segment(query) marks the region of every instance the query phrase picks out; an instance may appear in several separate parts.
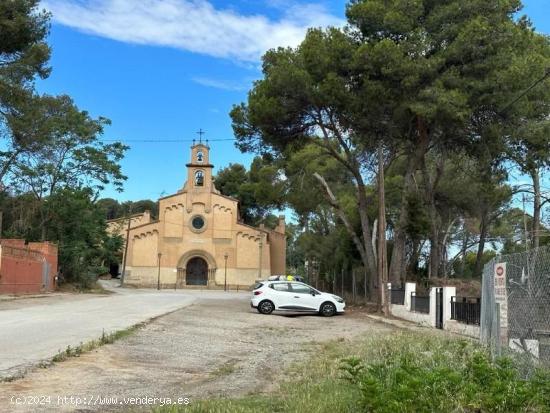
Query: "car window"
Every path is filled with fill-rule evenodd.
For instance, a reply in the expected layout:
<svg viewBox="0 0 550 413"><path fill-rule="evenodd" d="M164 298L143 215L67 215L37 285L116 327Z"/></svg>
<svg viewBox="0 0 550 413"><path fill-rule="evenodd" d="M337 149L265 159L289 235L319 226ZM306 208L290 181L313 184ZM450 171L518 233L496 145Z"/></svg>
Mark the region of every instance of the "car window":
<svg viewBox="0 0 550 413"><path fill-rule="evenodd" d="M277 291L286 292L290 291L289 290L289 288L288 283L274 283L276 284L271 284L270 287Z"/></svg>
<svg viewBox="0 0 550 413"><path fill-rule="evenodd" d="M311 289L311 288L305 285L301 284L291 284L293 292L303 294L310 294L312 290Z"/></svg>
<svg viewBox="0 0 550 413"><path fill-rule="evenodd" d="M257 283L256 284L253 289L256 290L262 287L263 285L263 283L259 282Z"/></svg>

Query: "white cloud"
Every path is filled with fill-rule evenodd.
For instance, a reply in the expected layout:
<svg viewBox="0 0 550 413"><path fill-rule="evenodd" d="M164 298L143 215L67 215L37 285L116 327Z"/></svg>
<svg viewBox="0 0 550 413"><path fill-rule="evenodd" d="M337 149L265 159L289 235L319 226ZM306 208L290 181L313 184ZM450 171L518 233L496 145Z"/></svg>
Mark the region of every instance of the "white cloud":
<svg viewBox="0 0 550 413"><path fill-rule="evenodd" d="M241 91L248 90L247 86L243 84L238 84L228 81L209 78L203 77L195 77L191 79L196 83L205 86L224 90L231 91Z"/></svg>
<svg viewBox="0 0 550 413"><path fill-rule="evenodd" d="M297 46L303 38L307 28L312 26L343 25L342 20L329 14L322 6L313 4L298 5L287 8L282 18L274 21L263 15L243 15L231 10L217 9L206 0L43 0L42 5L53 13L54 22L92 34L128 43L173 47L192 52L244 62L256 62L266 50L280 46Z"/></svg>

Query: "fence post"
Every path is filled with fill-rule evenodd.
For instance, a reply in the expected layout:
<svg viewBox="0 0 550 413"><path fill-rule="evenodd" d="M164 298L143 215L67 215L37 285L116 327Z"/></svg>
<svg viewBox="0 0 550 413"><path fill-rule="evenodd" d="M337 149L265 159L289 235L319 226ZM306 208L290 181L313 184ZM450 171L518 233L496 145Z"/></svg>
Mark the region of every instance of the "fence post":
<svg viewBox="0 0 550 413"><path fill-rule="evenodd" d="M429 295L430 299L429 304L429 308L430 326L435 328L436 326L436 298L437 288L439 287L431 287L430 290Z"/></svg>
<svg viewBox="0 0 550 413"><path fill-rule="evenodd" d="M443 287L443 317L442 321L444 330L448 321L451 320L451 298L456 295L456 287L452 286Z"/></svg>
<svg viewBox="0 0 550 413"><path fill-rule="evenodd" d="M411 311L411 294L412 292L416 292L416 283L405 283L405 288L404 295L405 293L404 300L404 304L407 311Z"/></svg>
<svg viewBox="0 0 550 413"><path fill-rule="evenodd" d="M494 349L493 358L500 357L501 353L501 327L500 322L501 324L500 313L500 303L495 303L495 316L493 319L495 323L494 330L492 331L496 334L493 337L493 341L494 345L493 346Z"/></svg>

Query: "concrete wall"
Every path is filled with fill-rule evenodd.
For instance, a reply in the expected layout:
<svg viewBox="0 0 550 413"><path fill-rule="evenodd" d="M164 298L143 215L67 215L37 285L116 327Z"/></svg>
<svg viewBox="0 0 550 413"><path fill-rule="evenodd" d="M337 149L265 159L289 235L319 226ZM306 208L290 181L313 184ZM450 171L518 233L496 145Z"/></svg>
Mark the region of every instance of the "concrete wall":
<svg viewBox="0 0 550 413"><path fill-rule="evenodd" d="M250 270L239 270L232 268L227 268L227 281L224 268L218 268L213 274L212 278L207 286L182 286L178 284L176 288L200 288L223 289L226 281L228 288L232 290L238 289L245 290L251 287L258 278L258 272L256 269ZM131 286L150 288L157 288L159 277L159 271L158 267L137 267L127 267L125 280L125 284ZM161 288L175 288L178 274L177 269L168 267L160 267L160 284Z"/></svg>
<svg viewBox="0 0 550 413"><path fill-rule="evenodd" d="M445 324L444 329L455 333L471 337L478 339L480 338L480 327L476 325L470 325L458 322L455 320L448 320Z"/></svg>
<svg viewBox="0 0 550 413"><path fill-rule="evenodd" d="M390 309L392 315L396 317L404 319L424 326L431 327L435 327L435 323L432 319L431 315L422 313L412 312L406 309L405 305L399 305L391 304Z"/></svg>
<svg viewBox="0 0 550 413"><path fill-rule="evenodd" d="M397 317L428 327L436 327L436 292L438 287L431 288L429 293L430 297L430 307L429 314L419 313L411 311L411 293L416 291L416 283L405 283L405 300L404 305L396 305L392 304L390 308L391 314ZM443 287L443 329L464 335L476 338L480 338L480 330L479 326L463 324L451 319L451 297L456 296L456 287ZM391 283L387 286L391 290Z"/></svg>

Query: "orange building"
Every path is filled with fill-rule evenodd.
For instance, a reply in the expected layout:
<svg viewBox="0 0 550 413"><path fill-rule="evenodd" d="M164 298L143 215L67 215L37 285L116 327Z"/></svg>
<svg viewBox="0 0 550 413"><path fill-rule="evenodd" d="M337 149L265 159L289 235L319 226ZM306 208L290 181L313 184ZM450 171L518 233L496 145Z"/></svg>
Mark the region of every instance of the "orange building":
<svg viewBox="0 0 550 413"><path fill-rule="evenodd" d="M176 193L159 199L159 219L153 222L148 212L130 216L129 242L126 265L125 283L138 286L157 286L157 282L166 287L176 288L195 287L222 288L227 284L230 288L251 286L258 279L274 274L285 274L286 249L285 220L282 215L275 230L245 225L239 218L238 200L221 194L215 187L212 174L213 165L209 161L209 146L202 143L191 146L191 160L187 165L187 179L182 189ZM117 233L126 238L128 218L108 222L108 228L111 233Z"/></svg>

